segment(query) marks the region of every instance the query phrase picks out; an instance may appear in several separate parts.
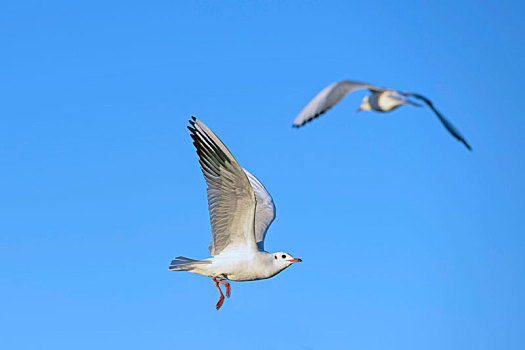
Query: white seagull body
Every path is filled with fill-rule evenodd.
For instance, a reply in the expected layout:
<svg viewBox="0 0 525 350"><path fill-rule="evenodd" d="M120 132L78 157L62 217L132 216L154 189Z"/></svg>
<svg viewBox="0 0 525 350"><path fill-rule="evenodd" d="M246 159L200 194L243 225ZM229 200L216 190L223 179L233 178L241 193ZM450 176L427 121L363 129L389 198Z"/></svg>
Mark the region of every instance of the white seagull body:
<svg viewBox="0 0 525 350"><path fill-rule="evenodd" d="M293 124L294 127L299 127L320 116L334 106L349 93L361 89L367 89L371 92L371 96L365 96L358 111L371 110L378 112L389 112L403 105L422 107L420 104L410 101L408 97L413 97L418 99L425 103L436 115L445 127L456 139L460 141L471 151L470 146L462 135L434 106L431 101L422 95L410 92L403 92L396 90L383 88L366 83L345 80L331 84L325 88L314 97L298 115Z"/></svg>
<svg viewBox="0 0 525 350"><path fill-rule="evenodd" d="M286 253L269 253L264 251L264 240L269 226L275 218L275 208L272 198L265 188L252 174L241 168L227 148L213 132L196 118L192 118L189 129L195 145L203 174L207 184L208 201L213 240L210 246L210 253L214 257L202 260L195 260L183 257L178 257L172 261L169 271L186 271L212 277L221 296L216 306L217 310L221 307L224 299L219 283L226 285L226 296L230 296L231 286L223 280L240 281L247 281L265 279L274 276L292 264L301 261Z"/></svg>

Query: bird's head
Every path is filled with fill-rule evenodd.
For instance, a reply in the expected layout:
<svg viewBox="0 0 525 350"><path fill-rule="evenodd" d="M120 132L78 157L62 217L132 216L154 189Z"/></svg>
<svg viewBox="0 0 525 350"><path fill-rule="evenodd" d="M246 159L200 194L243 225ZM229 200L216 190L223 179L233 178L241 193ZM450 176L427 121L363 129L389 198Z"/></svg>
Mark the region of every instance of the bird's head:
<svg viewBox="0 0 525 350"><path fill-rule="evenodd" d="M302 262L302 260L297 258L295 258L289 254L284 252L276 252L278 253L273 253L273 261L275 265L280 267L283 269L289 266L294 263L298 262Z"/></svg>
<svg viewBox="0 0 525 350"><path fill-rule="evenodd" d="M365 111L369 111L372 109L369 103L369 96L365 96L362 101L360 106L357 110L357 112Z"/></svg>

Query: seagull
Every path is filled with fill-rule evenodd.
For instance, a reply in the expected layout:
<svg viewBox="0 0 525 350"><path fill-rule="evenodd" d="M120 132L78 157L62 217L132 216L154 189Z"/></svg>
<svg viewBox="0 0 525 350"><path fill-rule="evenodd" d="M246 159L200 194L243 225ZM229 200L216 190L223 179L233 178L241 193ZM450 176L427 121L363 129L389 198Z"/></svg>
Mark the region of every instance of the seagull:
<svg viewBox="0 0 525 350"><path fill-rule="evenodd" d="M174 259L169 267L169 271L186 271L211 277L220 293L220 298L216 305L218 311L225 299L219 284L223 284L226 289L226 296L230 298L231 286L227 281L249 281L266 279L274 276L293 264L302 260L283 252L271 253L264 251L264 241L268 228L275 218L275 207L272 198L260 181L248 171L242 168L219 138L202 122L193 117L188 127L199 157L199 161L207 186L208 206L212 232L212 241L209 248L212 258L196 260L180 256Z"/></svg>
<svg viewBox="0 0 525 350"><path fill-rule="evenodd" d="M364 111L389 112L403 105L423 107L421 104L414 102L408 98L412 97L421 101L433 111L447 130L471 151L471 147L462 135L434 106L430 100L419 94L411 92L402 92L397 90L380 87L366 83L347 80L342 80L326 87L314 97L298 115L293 124L294 127L299 127L320 116L338 103L345 96L351 92L361 89L367 89L371 92L371 96L365 96L357 112Z"/></svg>

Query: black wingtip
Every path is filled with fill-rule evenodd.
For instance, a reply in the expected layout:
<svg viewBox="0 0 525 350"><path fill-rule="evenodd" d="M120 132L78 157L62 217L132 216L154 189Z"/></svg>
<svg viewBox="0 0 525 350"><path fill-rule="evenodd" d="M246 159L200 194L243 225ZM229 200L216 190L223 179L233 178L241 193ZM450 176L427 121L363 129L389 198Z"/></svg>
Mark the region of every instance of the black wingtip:
<svg viewBox="0 0 525 350"><path fill-rule="evenodd" d="M305 126L307 124L312 120L316 118L314 116L314 118L304 121L300 124L293 124L292 127L298 129Z"/></svg>
<svg viewBox="0 0 525 350"><path fill-rule="evenodd" d="M195 127L196 121L197 119L193 116L192 115L190 120L188 120L188 121L190 125L191 126L187 126L187 127L193 135L194 134L197 132Z"/></svg>
<svg viewBox="0 0 525 350"><path fill-rule="evenodd" d="M195 124L197 120L194 116L191 116L191 119L188 120L189 124L194 127Z"/></svg>

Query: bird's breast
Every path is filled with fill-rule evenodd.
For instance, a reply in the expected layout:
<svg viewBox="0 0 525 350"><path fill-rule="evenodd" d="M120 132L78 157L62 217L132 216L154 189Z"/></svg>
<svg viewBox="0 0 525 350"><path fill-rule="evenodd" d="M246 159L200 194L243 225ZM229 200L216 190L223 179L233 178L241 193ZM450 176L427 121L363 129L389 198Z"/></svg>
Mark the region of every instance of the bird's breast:
<svg viewBox="0 0 525 350"><path fill-rule="evenodd" d="M388 112L393 110L397 108L402 105L402 101L391 97L389 96L394 95L398 94L394 91L385 91L380 94L377 94L377 101L374 102L375 106L371 103L370 103L373 109L377 111L384 112Z"/></svg>

